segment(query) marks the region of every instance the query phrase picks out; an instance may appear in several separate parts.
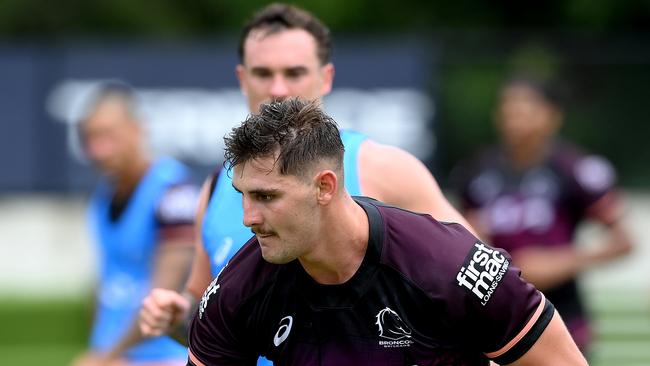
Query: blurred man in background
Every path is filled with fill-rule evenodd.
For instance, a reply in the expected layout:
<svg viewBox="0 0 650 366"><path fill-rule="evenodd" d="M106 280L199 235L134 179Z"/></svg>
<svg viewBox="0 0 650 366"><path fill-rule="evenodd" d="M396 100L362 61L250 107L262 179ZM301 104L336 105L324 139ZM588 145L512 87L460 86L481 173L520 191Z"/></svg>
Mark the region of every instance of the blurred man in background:
<svg viewBox="0 0 650 366"><path fill-rule="evenodd" d="M241 89L246 97L251 113L258 113L261 103L297 96L318 101L331 90L334 76L334 67L331 61L331 42L329 30L311 14L295 7L283 4L273 4L264 8L244 27L239 46L240 63L236 69ZM243 225L243 213L240 194L233 189L231 174L224 168L206 181L202 190L197 221L200 226L202 243L198 243L192 273L183 296L173 291L155 289L145 300L141 316L142 333L149 335L160 335L179 325L187 325L186 317L214 276L218 274L227 262L251 236L250 230ZM352 195L366 195L412 211L428 213L440 220L468 224L442 194L437 182L425 166L412 155L398 148L379 144L356 132L342 131L342 137L345 148L345 185ZM186 333L183 327L177 327L178 339L186 343Z"/></svg>
<svg viewBox="0 0 650 366"><path fill-rule="evenodd" d="M99 287L96 295L96 309L89 350L74 361L74 366L105 365L169 365L182 364L186 356L186 349L166 336L143 339L137 326L137 312L143 298L152 287L180 290L189 270L193 253L193 222L198 190L190 181L186 167L177 161L167 158L153 160L144 152L141 127L137 119L134 95L128 86L118 83L108 83L101 86L94 96L80 125L80 135L88 158L103 176L91 200L89 218L97 242L100 261Z"/></svg>
<svg viewBox="0 0 650 366"><path fill-rule="evenodd" d="M481 153L476 159L456 169L463 212L483 239L510 252L514 263L521 268L525 278L545 293L558 310L579 347L586 353L592 337L585 309L576 278L583 271L627 254L632 246L629 233L622 224L623 207L615 186L615 173L610 163L601 157L585 153L573 145L556 137L563 120L560 94L552 82L529 76L517 76L506 82L502 89L495 117L502 144ZM604 228L603 242L587 247L576 247L575 236L578 225L587 220L599 222Z"/></svg>

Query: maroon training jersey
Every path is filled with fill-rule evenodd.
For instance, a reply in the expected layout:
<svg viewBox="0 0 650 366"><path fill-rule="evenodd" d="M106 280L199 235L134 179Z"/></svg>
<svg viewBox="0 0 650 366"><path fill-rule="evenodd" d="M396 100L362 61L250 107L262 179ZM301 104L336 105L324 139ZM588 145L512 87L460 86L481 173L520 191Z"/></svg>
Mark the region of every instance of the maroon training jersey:
<svg viewBox="0 0 650 366"><path fill-rule="evenodd" d="M254 365L261 354L278 365L356 365L488 365L488 357L505 364L516 360L532 346L545 328L553 315L553 306L531 285L523 281L506 253L483 244L460 225L439 223L428 215L417 214L363 198L357 198L369 217L370 229L368 247L360 268L350 280L341 285L322 285L315 282L303 269L297 260L284 265L271 264L263 260L257 240L253 237L235 256L205 292L190 328L189 345L191 352L205 365Z"/></svg>
<svg viewBox="0 0 650 366"><path fill-rule="evenodd" d="M567 143L555 143L550 149L547 158L530 168L523 170L515 169L502 149L492 149L481 154L477 160L462 169L460 185L462 205L466 209L479 209L482 226L486 228L493 244L510 252L525 247L537 245L558 246L569 245L573 241L577 226L582 220L591 215L602 221L611 220L611 213L593 205L606 195L614 190L615 174L611 164L601 157L585 154Z"/></svg>
<svg viewBox="0 0 650 366"><path fill-rule="evenodd" d="M494 246L502 248L513 254L518 250L531 247L563 247L572 245L577 227L585 218L590 217L606 224L616 219L620 212L618 199L614 189L615 173L610 163L601 157L583 153L576 147L564 141L557 141L550 146L547 157L526 170L516 170L503 150L499 148L493 148L484 152L476 159L458 170L461 203L465 210L475 210L479 215L480 225ZM556 307L581 349L586 349L590 340L590 333L577 282L573 279L544 292L547 297Z"/></svg>

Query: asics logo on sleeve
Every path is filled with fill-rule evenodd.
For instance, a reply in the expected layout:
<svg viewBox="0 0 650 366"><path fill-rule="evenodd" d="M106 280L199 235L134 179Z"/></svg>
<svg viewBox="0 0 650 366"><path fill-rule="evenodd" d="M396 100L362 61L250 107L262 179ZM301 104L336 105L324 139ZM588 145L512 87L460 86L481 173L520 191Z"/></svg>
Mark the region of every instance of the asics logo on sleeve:
<svg viewBox="0 0 650 366"><path fill-rule="evenodd" d="M280 322L280 326L274 337L273 343L276 347L286 340L289 335L292 326L293 320L292 316L287 316L282 318Z"/></svg>

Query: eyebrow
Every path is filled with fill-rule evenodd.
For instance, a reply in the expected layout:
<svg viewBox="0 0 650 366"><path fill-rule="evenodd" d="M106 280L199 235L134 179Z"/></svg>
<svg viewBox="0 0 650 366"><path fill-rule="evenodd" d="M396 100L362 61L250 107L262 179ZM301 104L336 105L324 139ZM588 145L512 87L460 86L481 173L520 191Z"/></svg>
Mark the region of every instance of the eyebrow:
<svg viewBox="0 0 650 366"><path fill-rule="evenodd" d="M246 192L250 194L265 195L276 195L282 192L278 189L255 189L253 190ZM238 193L243 194L243 192L237 188L233 183L232 186Z"/></svg>
<svg viewBox="0 0 650 366"><path fill-rule="evenodd" d="M308 71L307 67L301 65L299 66L295 66L284 69L285 72L304 72Z"/></svg>
<svg viewBox="0 0 650 366"><path fill-rule="evenodd" d="M306 72L308 71L307 67L300 65L296 66L293 66L285 68L281 70L283 73L292 72L294 73L299 72ZM263 66L255 66L251 68L251 73L256 73L254 74L270 72L271 68Z"/></svg>

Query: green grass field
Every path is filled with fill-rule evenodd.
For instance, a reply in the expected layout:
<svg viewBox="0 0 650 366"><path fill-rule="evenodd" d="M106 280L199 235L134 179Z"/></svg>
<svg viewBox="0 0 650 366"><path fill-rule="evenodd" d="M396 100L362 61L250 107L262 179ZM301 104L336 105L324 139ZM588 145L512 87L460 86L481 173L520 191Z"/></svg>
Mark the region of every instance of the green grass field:
<svg viewBox="0 0 650 366"><path fill-rule="evenodd" d="M26 300L13 300L0 302L0 365L8 365L33 366L40 365L68 365L73 357L84 349L92 315L90 304L81 300L34 301Z"/></svg>
<svg viewBox="0 0 650 366"><path fill-rule="evenodd" d="M628 291L610 291L606 293L589 293L587 297L591 305L597 338L590 361L592 366L645 366L650 365L650 307L648 300L650 289L632 292Z"/></svg>

